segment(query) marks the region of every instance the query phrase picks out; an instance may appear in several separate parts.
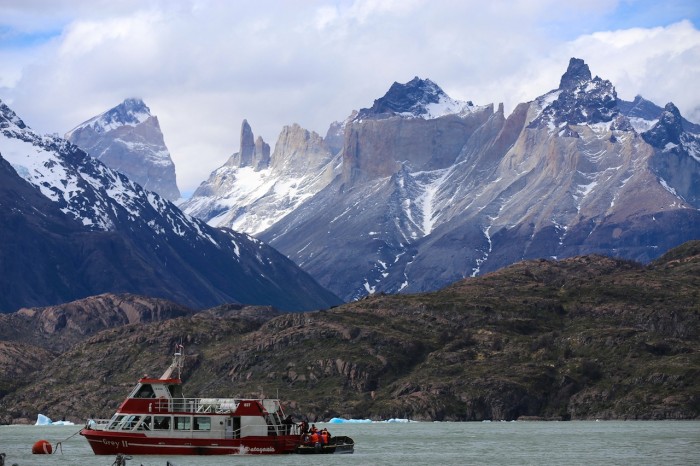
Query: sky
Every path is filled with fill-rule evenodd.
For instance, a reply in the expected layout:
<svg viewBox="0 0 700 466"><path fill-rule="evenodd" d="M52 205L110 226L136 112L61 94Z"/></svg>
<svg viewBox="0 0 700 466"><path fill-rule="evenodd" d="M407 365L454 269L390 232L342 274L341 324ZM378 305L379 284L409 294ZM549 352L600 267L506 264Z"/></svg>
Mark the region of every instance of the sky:
<svg viewBox="0 0 700 466"><path fill-rule="evenodd" d="M324 137L331 122L344 120L352 111L371 106L395 82L406 83L416 76L433 80L452 98L480 105L504 103L506 115L519 103L529 101L557 87L571 57L582 58L594 74L611 81L622 99L631 100L638 94L661 106L672 101L689 120L700 123L700 0L258 0L254 2L234 0L1 0L0 5L0 98L37 132L62 134L131 97L142 98L159 121L174 164L180 189L186 197L238 148L242 119L273 148L283 127L295 123Z"/></svg>

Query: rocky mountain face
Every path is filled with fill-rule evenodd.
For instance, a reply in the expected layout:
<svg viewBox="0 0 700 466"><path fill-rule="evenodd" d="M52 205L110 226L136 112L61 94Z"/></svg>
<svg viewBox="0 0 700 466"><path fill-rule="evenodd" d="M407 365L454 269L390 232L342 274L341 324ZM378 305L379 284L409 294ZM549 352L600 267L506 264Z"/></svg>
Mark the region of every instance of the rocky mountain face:
<svg viewBox="0 0 700 466"><path fill-rule="evenodd" d="M103 330L131 324L156 322L194 314L194 311L171 301L128 294L116 294L107 293L63 304L45 307L23 308L13 313L0 314L0 340L6 342L20 342L44 348L51 351L61 352L89 336Z"/></svg>
<svg viewBox="0 0 700 466"><path fill-rule="evenodd" d="M339 156L335 155L318 134L304 129L296 124L284 127L279 136L272 156L268 145L259 136L256 140L248 122L244 120L242 124L239 151L233 154L225 164L213 172L208 180L202 183L194 193L191 199L180 205L183 211L204 220L213 226L226 227L251 234L260 233L300 206L331 182L340 164Z"/></svg>
<svg viewBox="0 0 700 466"><path fill-rule="evenodd" d="M406 295L376 295L326 311L278 315L265 309L219 308L161 322L127 325L95 333L53 358L45 360L39 373L25 366L23 381L0 400L0 419L7 423L36 418L38 411L58 419L64 415L81 424L87 416L109 417L143 373L159 374L168 364L176 342L186 345L185 389L189 396L278 396L286 401L286 412L315 422L335 417L385 419L399 417L419 420L606 419L699 419L697 387L700 382L700 317L697 306L700 295L700 242L687 243L648 265L594 255L558 260L533 260L520 262L497 272L462 280L437 292ZM0 349L0 355L19 358L28 351L15 345L14 351ZM56 333L56 340L69 336L65 333Z"/></svg>
<svg viewBox="0 0 700 466"><path fill-rule="evenodd" d="M5 104L0 102L0 204L7 207L0 210L3 217L0 246L3 291L0 295L0 312L11 312L23 307L57 304L107 292L130 293L165 298L196 309L224 303L241 303L271 305L287 310L303 310L324 308L339 302L338 298L318 285L312 278L275 250L256 239L228 229L216 229L184 214L173 204L107 167L67 141L53 136L38 136Z"/></svg>
<svg viewBox="0 0 700 466"><path fill-rule="evenodd" d="M117 106L80 124L66 134L65 138L109 167L124 174L130 179L140 185L146 190L155 192L164 198L174 202L181 197L176 181L175 167L164 141L157 117L150 114L150 110L141 99L127 99Z"/></svg>
<svg viewBox="0 0 700 466"><path fill-rule="evenodd" d="M4 341L0 341L0 404L2 403L2 399L6 394L11 393L35 376L37 371L43 367L49 362L55 359L56 354L48 350L38 347L20 342ZM12 423L12 419L5 414L0 414L0 424L8 424Z"/></svg>
<svg viewBox="0 0 700 466"><path fill-rule="evenodd" d="M271 223L258 237L280 250L343 299L350 300L378 292L394 293L434 290L465 277L478 275L527 258L561 258L596 253L647 262L682 242L700 237L700 226L698 125L686 122L671 103L663 109L639 97L632 103L620 100L611 82L593 75L583 60L572 58L558 88L519 106L506 118L502 106L441 105L449 99L432 81L416 79L406 84L394 84L385 96L348 119L343 127L341 166L336 177L292 212Z"/></svg>

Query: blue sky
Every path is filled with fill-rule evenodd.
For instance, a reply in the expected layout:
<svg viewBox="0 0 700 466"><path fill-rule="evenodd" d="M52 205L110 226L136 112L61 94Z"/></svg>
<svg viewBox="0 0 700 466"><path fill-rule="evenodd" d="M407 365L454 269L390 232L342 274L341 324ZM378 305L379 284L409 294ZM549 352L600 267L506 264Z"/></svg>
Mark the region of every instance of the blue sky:
<svg viewBox="0 0 700 466"><path fill-rule="evenodd" d="M61 133L131 97L142 97L159 120L177 169L179 188L189 193L237 149L241 121L247 118L256 136L261 135L273 148L282 126L297 123L324 136L330 122L344 119L355 109L370 106L394 81L405 82L417 76L435 81L452 97L481 104L504 102L507 114L520 102L531 100L556 87L572 55L587 61L593 74L611 80L621 98L631 100L638 93L662 106L672 100L686 117L700 123L700 1L696 0L568 0L306 0L241 2L217 0L4 0L0 4L0 97L39 133Z"/></svg>

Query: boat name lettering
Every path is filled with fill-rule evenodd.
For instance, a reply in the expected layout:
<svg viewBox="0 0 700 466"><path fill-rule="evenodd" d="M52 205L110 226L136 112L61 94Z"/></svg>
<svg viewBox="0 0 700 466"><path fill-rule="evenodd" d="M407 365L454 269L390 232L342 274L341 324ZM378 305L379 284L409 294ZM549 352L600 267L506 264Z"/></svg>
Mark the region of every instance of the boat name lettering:
<svg viewBox="0 0 700 466"><path fill-rule="evenodd" d="M112 440L102 439L103 444L118 448L120 445L124 447L128 447L128 442L125 440L120 441L122 442Z"/></svg>
<svg viewBox="0 0 700 466"><path fill-rule="evenodd" d="M252 447L247 449L246 450L246 451L251 452L275 452L275 451L274 447Z"/></svg>

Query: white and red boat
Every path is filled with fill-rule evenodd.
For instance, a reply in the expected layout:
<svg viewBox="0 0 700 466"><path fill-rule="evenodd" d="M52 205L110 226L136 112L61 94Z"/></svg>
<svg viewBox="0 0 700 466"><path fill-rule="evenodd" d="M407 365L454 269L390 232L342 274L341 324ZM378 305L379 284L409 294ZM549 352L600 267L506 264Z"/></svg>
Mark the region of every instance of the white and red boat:
<svg viewBox="0 0 700 466"><path fill-rule="evenodd" d="M141 378L133 390L109 420L90 420L80 432L88 441L95 454L100 455L130 454L137 455L214 455L237 454L271 454L294 453L303 442L300 427L291 422L291 418L285 416L279 399L195 398L183 398L181 375L183 349L179 346L172 363L160 378ZM172 376L177 369L177 378Z"/></svg>

